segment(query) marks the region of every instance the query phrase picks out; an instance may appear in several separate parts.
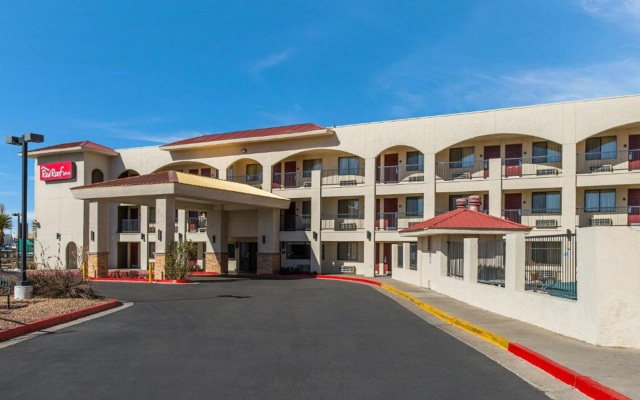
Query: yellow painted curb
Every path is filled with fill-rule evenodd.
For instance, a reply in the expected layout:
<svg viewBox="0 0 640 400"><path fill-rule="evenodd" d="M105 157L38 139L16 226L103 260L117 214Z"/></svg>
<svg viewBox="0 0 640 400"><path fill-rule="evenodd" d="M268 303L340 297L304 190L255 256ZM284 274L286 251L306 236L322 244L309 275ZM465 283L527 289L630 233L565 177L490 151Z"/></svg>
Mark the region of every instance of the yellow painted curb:
<svg viewBox="0 0 640 400"><path fill-rule="evenodd" d="M412 296L407 293L394 288L383 283L380 287L386 290L404 298L410 301L422 309L440 319L448 323L480 337L506 350L509 345L509 341L501 336L494 334L484 329L459 318L455 317Z"/></svg>

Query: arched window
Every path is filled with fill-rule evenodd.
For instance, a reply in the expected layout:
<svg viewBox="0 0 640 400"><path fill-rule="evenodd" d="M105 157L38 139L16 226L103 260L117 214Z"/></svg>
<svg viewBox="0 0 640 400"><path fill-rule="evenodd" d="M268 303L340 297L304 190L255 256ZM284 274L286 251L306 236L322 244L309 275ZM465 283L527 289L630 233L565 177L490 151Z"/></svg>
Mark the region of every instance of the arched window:
<svg viewBox="0 0 640 400"><path fill-rule="evenodd" d="M69 242L66 247L66 268L69 269L77 269L78 267L78 254L77 245L73 242Z"/></svg>
<svg viewBox="0 0 640 400"><path fill-rule="evenodd" d="M94 169L92 172L91 179L91 183L96 183L103 182L104 180L104 176L103 172L99 169Z"/></svg>

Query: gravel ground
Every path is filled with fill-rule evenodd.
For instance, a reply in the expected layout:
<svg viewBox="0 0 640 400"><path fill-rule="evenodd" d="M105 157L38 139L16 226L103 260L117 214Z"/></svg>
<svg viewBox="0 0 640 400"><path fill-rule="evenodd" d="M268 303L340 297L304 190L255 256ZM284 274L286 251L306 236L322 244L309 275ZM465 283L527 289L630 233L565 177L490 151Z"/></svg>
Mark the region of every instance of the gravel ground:
<svg viewBox="0 0 640 400"><path fill-rule="evenodd" d="M7 309L6 296L0 297L0 330L9 328L18 325L31 322L80 309L107 302L110 299L55 299L35 297L27 300L17 300L11 299L11 309Z"/></svg>

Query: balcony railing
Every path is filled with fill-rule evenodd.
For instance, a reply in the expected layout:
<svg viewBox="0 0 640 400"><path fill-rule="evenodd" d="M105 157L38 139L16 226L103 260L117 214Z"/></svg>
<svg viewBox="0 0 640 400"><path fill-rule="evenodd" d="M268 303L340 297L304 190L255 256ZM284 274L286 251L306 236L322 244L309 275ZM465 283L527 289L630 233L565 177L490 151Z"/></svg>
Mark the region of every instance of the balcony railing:
<svg viewBox="0 0 640 400"><path fill-rule="evenodd" d="M559 156L543 156L531 157L509 158L503 160L503 176L506 177L537 176L555 176L560 174L562 170L562 158Z"/></svg>
<svg viewBox="0 0 640 400"><path fill-rule="evenodd" d="M202 232L206 232L207 224L207 218L193 217L191 218L187 218L187 232L191 233Z"/></svg>
<svg viewBox="0 0 640 400"><path fill-rule="evenodd" d="M254 175L248 175L228 176L226 180L239 183L247 184L251 186L260 188L263 182L263 178L262 174L258 174Z"/></svg>
<svg viewBox="0 0 640 400"><path fill-rule="evenodd" d="M630 206L626 207L603 207L581 208L577 208L576 216L577 218L576 225L580 227L607 226L636 226L640 225L640 206Z"/></svg>
<svg viewBox="0 0 640 400"><path fill-rule="evenodd" d="M156 222L154 219L153 221L149 221L148 226L148 233L155 233L156 231Z"/></svg>
<svg viewBox="0 0 640 400"><path fill-rule="evenodd" d="M272 188L277 189L311 187L311 171L295 171L297 172L285 173L273 173L272 182Z"/></svg>
<svg viewBox="0 0 640 400"><path fill-rule="evenodd" d="M364 228L364 216L360 214L322 214L321 219L321 230L348 231L360 230Z"/></svg>
<svg viewBox="0 0 640 400"><path fill-rule="evenodd" d="M121 233L139 233L140 231L140 220L138 219L122 219L121 222Z"/></svg>
<svg viewBox="0 0 640 400"><path fill-rule="evenodd" d="M424 182L424 166L416 164L417 165L393 166L386 166L378 167L376 173L376 183L389 183L412 182Z"/></svg>
<svg viewBox="0 0 640 400"><path fill-rule="evenodd" d="M365 183L364 169L360 168L356 169L351 168L349 169L322 170L321 175L321 184L324 186L351 186Z"/></svg>
<svg viewBox="0 0 640 400"><path fill-rule="evenodd" d="M594 152L583 154L577 154L578 160L577 172L582 174L597 173L610 173L616 171L627 171L640 170L640 150L626 150L622 151L614 151Z"/></svg>
<svg viewBox="0 0 640 400"><path fill-rule="evenodd" d="M280 215L280 231L311 231L311 216L307 214L303 214L299 215Z"/></svg>
<svg viewBox="0 0 640 400"><path fill-rule="evenodd" d="M410 227L422 221L424 216L413 213L405 213L393 212L391 213L378 213L376 217L375 224L375 229L386 230L394 230L405 229Z"/></svg>
<svg viewBox="0 0 640 400"><path fill-rule="evenodd" d="M488 177L489 175L488 163L484 161L458 161L454 162L440 162L436 163L436 180L443 180L447 181L456 180L483 179Z"/></svg>
<svg viewBox="0 0 640 400"><path fill-rule="evenodd" d="M547 228L556 228L561 226L561 209L507 209L502 211L502 217L510 221L542 229Z"/></svg>

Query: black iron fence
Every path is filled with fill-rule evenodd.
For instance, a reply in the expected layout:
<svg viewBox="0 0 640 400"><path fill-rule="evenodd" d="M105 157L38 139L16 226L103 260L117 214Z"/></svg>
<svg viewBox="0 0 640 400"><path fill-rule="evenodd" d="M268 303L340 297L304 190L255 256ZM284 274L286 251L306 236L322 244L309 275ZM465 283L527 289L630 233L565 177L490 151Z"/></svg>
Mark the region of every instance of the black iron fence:
<svg viewBox="0 0 640 400"><path fill-rule="evenodd" d="M326 186L351 186L365 183L365 170L362 168L349 168L347 169L321 170L321 185Z"/></svg>
<svg viewBox="0 0 640 400"><path fill-rule="evenodd" d="M640 206L616 207L611 207L599 206L601 207L581 208L577 208L577 219L576 224L580 227L609 226L635 226L640 225Z"/></svg>
<svg viewBox="0 0 640 400"><path fill-rule="evenodd" d="M312 179L311 175L311 171L295 171L297 172L281 173L273 173L272 182L272 188L277 189L298 188L307 187L311 187L311 183Z"/></svg>
<svg viewBox="0 0 640 400"><path fill-rule="evenodd" d="M558 235L535 236L526 238L525 285L525 289L540 292L559 297L577 300L577 273L576 250L576 234L567 230L567 234Z"/></svg>
<svg viewBox="0 0 640 400"><path fill-rule="evenodd" d="M503 160L503 176L507 178L509 177L530 176L555 176L560 174L562 170L562 160L561 156L558 155L554 156L523 157L515 158L508 158Z"/></svg>
<svg viewBox="0 0 640 400"><path fill-rule="evenodd" d="M358 214L322 214L321 219L321 230L348 231L352 231L362 229L364 229L364 215Z"/></svg>
<svg viewBox="0 0 640 400"><path fill-rule="evenodd" d="M311 231L311 215L304 214L302 215L280 215L280 231Z"/></svg>
<svg viewBox="0 0 640 400"><path fill-rule="evenodd" d="M463 240L453 240L447 242L448 248L448 253L447 276L463 279L464 275L463 271L464 257L464 244Z"/></svg>
<svg viewBox="0 0 640 400"><path fill-rule="evenodd" d="M489 172L488 165L485 161L479 160L481 161L467 161L445 162L440 162L436 163L436 180L443 180L447 181L452 180L458 180L481 179L487 178Z"/></svg>
<svg viewBox="0 0 640 400"><path fill-rule="evenodd" d="M396 166L382 166L377 168L376 175L376 183L388 183L411 182L424 182L424 169L423 165L405 165L407 166L398 165Z"/></svg>
<svg viewBox="0 0 640 400"><path fill-rule="evenodd" d="M503 287L505 286L505 261L506 243L503 238L489 240L482 240L478 242L478 271L477 282L492 285Z"/></svg>
<svg viewBox="0 0 640 400"><path fill-rule="evenodd" d="M615 171L630 171L640 169L640 150L633 150L592 152L584 154L578 154L577 157L578 158L577 173L583 174L598 173L611 173Z"/></svg>

